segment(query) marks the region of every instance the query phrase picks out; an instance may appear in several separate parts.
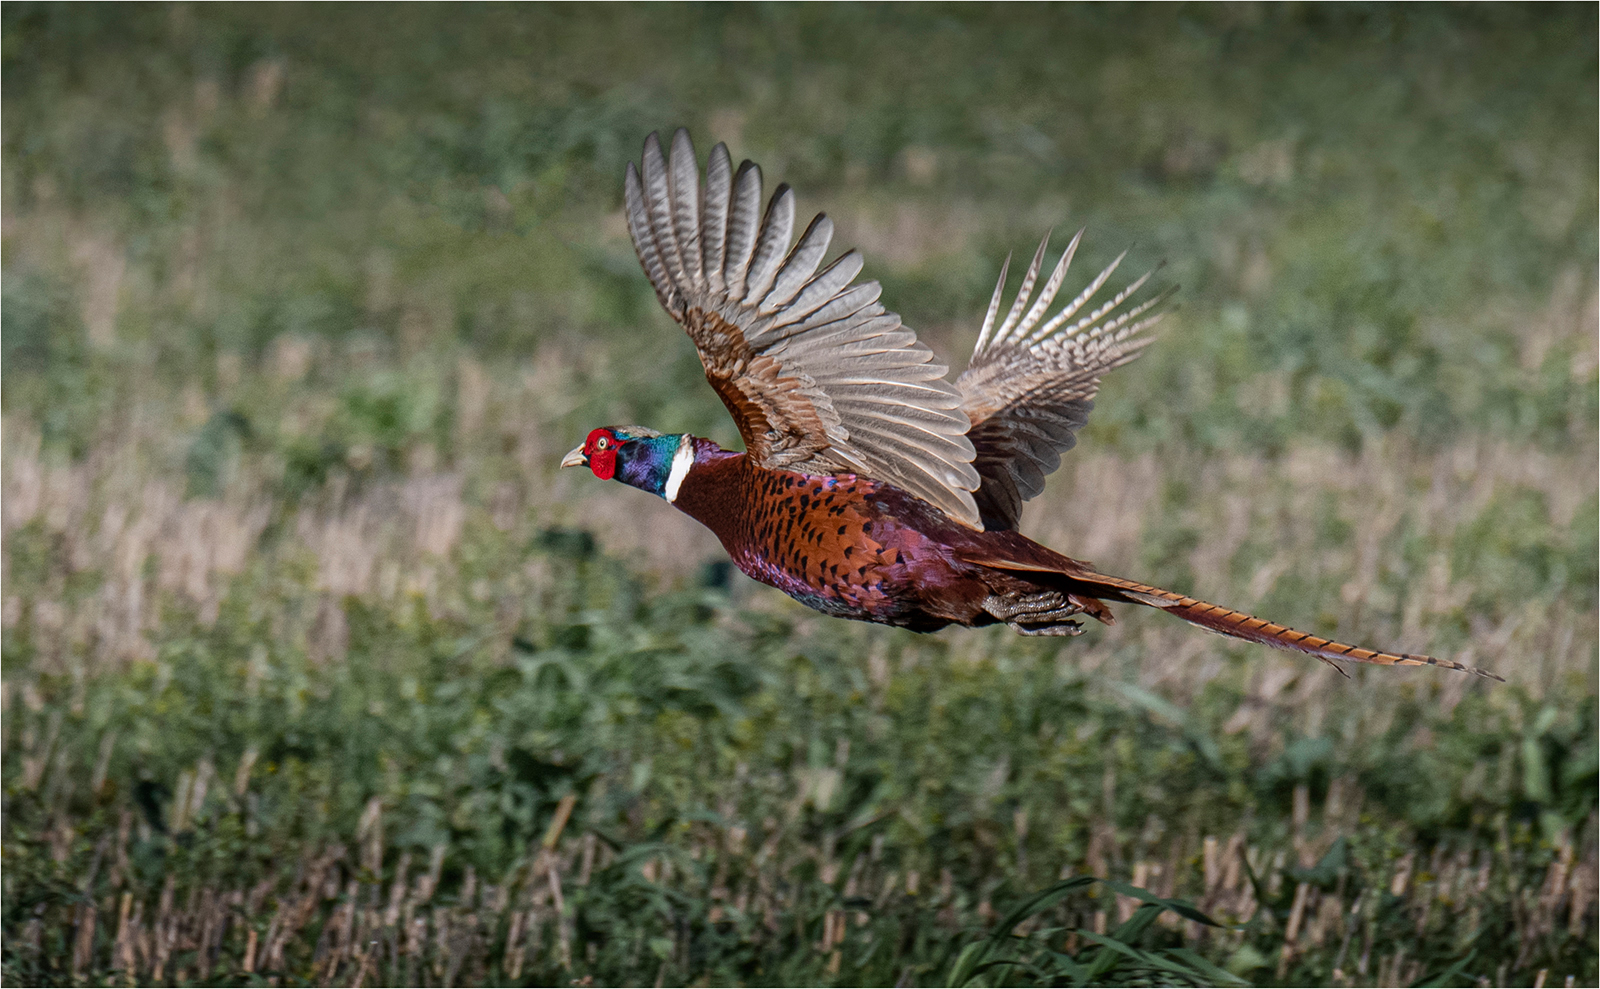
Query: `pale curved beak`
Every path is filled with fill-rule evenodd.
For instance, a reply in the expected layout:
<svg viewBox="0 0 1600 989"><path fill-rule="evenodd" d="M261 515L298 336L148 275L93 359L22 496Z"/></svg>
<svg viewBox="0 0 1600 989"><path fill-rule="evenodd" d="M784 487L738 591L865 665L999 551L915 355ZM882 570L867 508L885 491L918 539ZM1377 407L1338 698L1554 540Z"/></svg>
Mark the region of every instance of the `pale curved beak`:
<svg viewBox="0 0 1600 989"><path fill-rule="evenodd" d="M560 466L564 468L579 466L588 466L588 461L581 445L568 453L562 460Z"/></svg>

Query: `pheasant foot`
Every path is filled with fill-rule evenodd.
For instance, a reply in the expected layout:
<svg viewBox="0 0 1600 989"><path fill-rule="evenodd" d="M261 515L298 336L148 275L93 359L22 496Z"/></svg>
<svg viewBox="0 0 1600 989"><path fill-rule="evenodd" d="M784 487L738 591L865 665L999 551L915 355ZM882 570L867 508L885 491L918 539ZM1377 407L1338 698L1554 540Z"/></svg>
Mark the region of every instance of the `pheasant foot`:
<svg viewBox="0 0 1600 989"><path fill-rule="evenodd" d="M1081 634L1081 623L1070 619L1084 612L1084 607L1070 599L1068 595L1055 591L1042 591L1007 597L992 594L984 600L983 610L1004 622L1019 634L1034 636L1059 636Z"/></svg>
<svg viewBox="0 0 1600 989"><path fill-rule="evenodd" d="M1081 621L1064 620L1051 624L1023 624L1017 621L1007 622L1008 626L1014 631L1024 636L1075 636L1083 632Z"/></svg>

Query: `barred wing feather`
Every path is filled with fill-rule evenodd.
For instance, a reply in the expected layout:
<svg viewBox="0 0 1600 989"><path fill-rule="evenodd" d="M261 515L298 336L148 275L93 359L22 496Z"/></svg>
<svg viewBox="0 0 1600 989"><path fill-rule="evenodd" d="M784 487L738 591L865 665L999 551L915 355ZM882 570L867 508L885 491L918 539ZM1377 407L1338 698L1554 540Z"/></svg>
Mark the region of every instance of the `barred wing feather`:
<svg viewBox="0 0 1600 989"><path fill-rule="evenodd" d="M1035 300L1031 300L1050 238L1041 242L1010 309L997 326L1010 258L1003 266L969 368L955 381L972 426L968 434L975 448L974 466L982 479L974 497L985 529L1016 529L1023 503L1042 492L1046 476L1060 466L1060 456L1076 443L1076 432L1086 423L1102 374L1134 359L1152 338L1142 334L1163 315L1153 312L1176 288L1119 312L1154 273L1147 273L1097 307L1086 309L1126 256L1119 256L1056 314L1046 319L1081 240L1081 229L1069 244Z"/></svg>
<svg viewBox="0 0 1600 989"><path fill-rule="evenodd" d="M709 382L731 412L750 456L763 467L816 473L853 472L900 486L975 529L980 518L972 493L980 484L962 396L945 378L947 370L896 316L878 303L878 283L853 284L863 264L854 250L819 270L832 236L832 221L819 214L791 247L795 222L794 195L781 185L761 212L761 170L748 160L735 171L725 145L713 149L702 184L695 153L684 129L673 136L669 160L654 133L646 140L641 169L629 163L625 184L625 210L635 249L664 309L687 330L697 349Z"/></svg>

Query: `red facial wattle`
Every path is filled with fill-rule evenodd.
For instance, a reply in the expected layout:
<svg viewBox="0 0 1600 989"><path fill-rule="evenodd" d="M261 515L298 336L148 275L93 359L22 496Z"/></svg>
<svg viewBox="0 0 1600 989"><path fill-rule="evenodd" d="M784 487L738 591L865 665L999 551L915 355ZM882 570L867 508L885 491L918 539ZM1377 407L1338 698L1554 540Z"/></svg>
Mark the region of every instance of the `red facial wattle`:
<svg viewBox="0 0 1600 989"><path fill-rule="evenodd" d="M604 428L597 428L590 433L583 449L590 468L596 477L603 480L609 480L614 477L616 469L616 449L619 442L614 434Z"/></svg>

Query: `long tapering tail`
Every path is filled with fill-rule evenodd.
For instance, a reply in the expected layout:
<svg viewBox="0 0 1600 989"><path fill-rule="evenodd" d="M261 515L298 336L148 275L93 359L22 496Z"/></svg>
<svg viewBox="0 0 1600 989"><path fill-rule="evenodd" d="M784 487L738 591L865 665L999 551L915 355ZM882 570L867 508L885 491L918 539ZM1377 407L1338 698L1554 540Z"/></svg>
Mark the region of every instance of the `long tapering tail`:
<svg viewBox="0 0 1600 989"><path fill-rule="evenodd" d="M1339 669L1336 661L1350 661L1382 665L1433 666L1465 672L1504 683L1504 678L1488 671L1429 656L1394 653L1368 649L1326 639L1200 600L1155 587L1116 577L1088 571L1073 574L1074 579L1112 591L1098 596L1130 601L1161 609L1190 623L1227 636L1283 649L1299 651L1316 657Z"/></svg>

